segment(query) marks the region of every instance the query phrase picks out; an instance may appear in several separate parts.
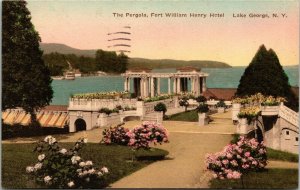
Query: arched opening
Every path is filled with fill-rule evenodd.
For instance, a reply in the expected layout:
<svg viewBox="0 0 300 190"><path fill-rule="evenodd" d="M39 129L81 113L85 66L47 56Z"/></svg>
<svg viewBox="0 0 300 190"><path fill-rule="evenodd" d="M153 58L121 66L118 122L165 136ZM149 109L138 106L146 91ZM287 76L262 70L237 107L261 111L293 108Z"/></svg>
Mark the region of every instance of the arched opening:
<svg viewBox="0 0 300 190"><path fill-rule="evenodd" d="M76 131L79 131L86 130L86 122L82 119L78 119L75 121L75 125Z"/></svg>
<svg viewBox="0 0 300 190"><path fill-rule="evenodd" d="M140 117L138 116L128 116L124 118L123 121L124 122L138 120L140 120Z"/></svg>

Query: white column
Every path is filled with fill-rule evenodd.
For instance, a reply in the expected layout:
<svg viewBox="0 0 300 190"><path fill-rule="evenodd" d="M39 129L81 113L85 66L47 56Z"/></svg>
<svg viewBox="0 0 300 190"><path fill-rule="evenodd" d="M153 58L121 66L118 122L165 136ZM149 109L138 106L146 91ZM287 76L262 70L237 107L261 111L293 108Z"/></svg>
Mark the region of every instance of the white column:
<svg viewBox="0 0 300 190"><path fill-rule="evenodd" d="M197 77L199 76L195 77L195 88L196 96L199 96L200 95L199 88L200 90L199 83L199 77Z"/></svg>
<svg viewBox="0 0 300 190"><path fill-rule="evenodd" d="M202 83L203 81L202 86L202 92L205 92L207 88L206 87L206 77L203 77Z"/></svg>
<svg viewBox="0 0 300 190"><path fill-rule="evenodd" d="M140 80L140 91L141 97L144 97L144 81L142 77Z"/></svg>
<svg viewBox="0 0 300 190"><path fill-rule="evenodd" d="M128 88L127 81L127 77L125 77L124 80L124 91L128 91L128 89L127 86Z"/></svg>
<svg viewBox="0 0 300 190"><path fill-rule="evenodd" d="M127 89L129 93L130 91L130 78L128 76L127 85Z"/></svg>
<svg viewBox="0 0 300 190"><path fill-rule="evenodd" d="M191 80L191 93L194 94L195 94L194 85L194 77L191 77L190 82Z"/></svg>
<svg viewBox="0 0 300 190"><path fill-rule="evenodd" d="M181 80L180 79L182 78L178 77L177 80L177 93L179 94L181 90L180 87L180 82Z"/></svg>
<svg viewBox="0 0 300 190"><path fill-rule="evenodd" d="M149 78L146 78L145 81L145 97L149 97Z"/></svg>
<svg viewBox="0 0 300 190"><path fill-rule="evenodd" d="M160 78L157 78L157 94L160 95Z"/></svg>
<svg viewBox="0 0 300 190"><path fill-rule="evenodd" d="M151 86L150 84L151 88L151 97L154 97L154 78L152 77L150 78L150 82Z"/></svg>
<svg viewBox="0 0 300 190"><path fill-rule="evenodd" d="M176 80L177 80L174 76L173 81L173 93L176 94L177 93L176 86Z"/></svg>
<svg viewBox="0 0 300 190"><path fill-rule="evenodd" d="M171 94L171 78L169 76L168 81L168 94Z"/></svg>

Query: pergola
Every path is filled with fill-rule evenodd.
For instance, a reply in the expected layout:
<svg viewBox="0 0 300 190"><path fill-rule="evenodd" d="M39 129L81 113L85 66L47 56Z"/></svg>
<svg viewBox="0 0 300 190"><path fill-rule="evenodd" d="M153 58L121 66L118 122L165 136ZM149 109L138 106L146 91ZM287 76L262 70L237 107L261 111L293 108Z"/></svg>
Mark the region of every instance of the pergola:
<svg viewBox="0 0 300 190"><path fill-rule="evenodd" d="M133 79L133 92L136 96L140 96L143 98L156 96L160 94L160 78L168 78L168 94L178 94L184 92L188 92L188 83L190 82L191 87L190 91L193 95L198 96L202 94L202 93L206 91L206 77L209 76L207 73L203 73L200 69L189 67L185 67L176 70L178 71L174 73L155 73L148 69L141 69L129 70L122 74L124 78L124 90L131 92L130 85L130 80ZM171 90L171 82L173 82L173 90Z"/></svg>

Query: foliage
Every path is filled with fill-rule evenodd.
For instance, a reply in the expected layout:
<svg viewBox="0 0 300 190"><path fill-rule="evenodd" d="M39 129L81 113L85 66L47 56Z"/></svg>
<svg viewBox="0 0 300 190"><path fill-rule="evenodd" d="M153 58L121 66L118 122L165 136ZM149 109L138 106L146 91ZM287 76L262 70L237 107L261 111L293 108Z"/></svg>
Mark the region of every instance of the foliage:
<svg viewBox="0 0 300 190"><path fill-rule="evenodd" d="M199 104L198 108L197 106L197 111L200 113L206 113L210 110L209 109L207 104Z"/></svg>
<svg viewBox="0 0 300 190"><path fill-rule="evenodd" d="M277 150L271 148L267 148L267 153L268 159L277 160L287 161L292 162L298 162L299 160L299 155L297 154L292 153L283 151Z"/></svg>
<svg viewBox="0 0 300 190"><path fill-rule="evenodd" d="M138 149L142 148L145 149L149 149L152 142L155 146L158 142L160 144L168 142L168 133L167 131L162 125L149 122L143 122L140 126L136 127L132 130L130 130L127 134L130 138L128 145L134 148L134 149Z"/></svg>
<svg viewBox="0 0 300 190"><path fill-rule="evenodd" d="M164 94L160 94L162 95L152 97L148 97L144 99L144 102L152 102L162 100L168 99L172 98L172 95Z"/></svg>
<svg viewBox="0 0 300 190"><path fill-rule="evenodd" d="M283 97L277 96L279 97L268 96L264 96L264 95L260 93L258 93L248 96L241 97L237 97L232 100L232 103L249 104L254 104L259 105L259 104L263 105L274 106L278 105L282 102L286 102L286 99Z"/></svg>
<svg viewBox="0 0 300 190"><path fill-rule="evenodd" d="M103 71L105 72L122 73L126 71L128 64L128 57L124 54L122 53L118 55L117 56L116 52L108 51L104 51L100 49L101 50L96 51L96 56L95 61L97 70Z"/></svg>
<svg viewBox="0 0 300 190"><path fill-rule="evenodd" d="M31 125L31 124L28 126L24 126L20 124L9 125L2 122L2 138L3 140L6 139L18 137L30 137L47 135L54 134L65 134L69 133L69 128L67 127L63 128L51 127L44 127L36 128L36 127Z"/></svg>
<svg viewBox="0 0 300 190"><path fill-rule="evenodd" d="M200 103L202 102L206 102L208 100L203 96L201 95L197 97L196 96L195 100Z"/></svg>
<svg viewBox="0 0 300 190"><path fill-rule="evenodd" d="M119 113L119 109L115 108L111 110L112 109L106 108L101 108L99 111L99 113L104 113L108 115L110 115L112 113Z"/></svg>
<svg viewBox="0 0 300 190"><path fill-rule="evenodd" d="M259 49L249 65L245 70L243 75L240 80L240 83L237 90L236 95L241 96L251 95L259 92L266 96L271 95L275 97L281 96L282 97L286 97L287 101L287 106L295 110L298 110L298 101L296 95L292 92L291 87L289 83L288 78L282 67L276 54L272 49L267 50L263 44Z"/></svg>
<svg viewBox="0 0 300 190"><path fill-rule="evenodd" d="M252 171L257 171L261 170L266 166L267 162L266 148L262 141L260 144L256 139L252 138L251 140L247 139L243 136L241 136L238 142L234 144L230 144L224 147L223 151L219 152L215 154L207 154L206 159L207 169L212 171L214 178L225 179L225 178L230 179L238 179L245 173Z"/></svg>
<svg viewBox="0 0 300 190"><path fill-rule="evenodd" d="M154 110L159 112L162 111L164 115L165 114L167 110L167 106L163 103L161 102L159 103L154 106Z"/></svg>
<svg viewBox="0 0 300 190"><path fill-rule="evenodd" d="M100 166L104 165L109 169L109 173L103 178L105 186L109 184L113 183L130 174L135 172L140 169L152 163L152 160L147 160L131 162L127 162L132 156L132 151L130 147L126 146L121 146L115 145L110 146L102 145L98 143L86 143L80 151L80 156L86 160L92 160L95 166ZM17 143L10 144L6 143L2 145L2 163L1 161L2 170L1 175L2 173L1 183L2 187L8 189L37 189L48 188L35 183L34 179L24 172L19 172L25 170L28 165L32 164L39 154L36 152L32 152L35 145L31 143ZM61 146L68 149L73 147L74 143L60 143Z"/></svg>
<svg viewBox="0 0 300 190"><path fill-rule="evenodd" d="M216 105L216 107L226 107L226 105L224 101L225 100L220 100Z"/></svg>
<svg viewBox="0 0 300 190"><path fill-rule="evenodd" d="M247 118L248 121L252 121L255 118L260 114L260 108L257 106L251 106L241 109L237 116L239 118Z"/></svg>
<svg viewBox="0 0 300 190"><path fill-rule="evenodd" d="M185 111L187 111L187 107L189 106L188 98L186 97L182 97L179 101L179 105L185 107Z"/></svg>
<svg viewBox="0 0 300 190"><path fill-rule="evenodd" d="M125 106L123 109L125 111L136 110L138 108L134 107Z"/></svg>
<svg viewBox="0 0 300 190"><path fill-rule="evenodd" d="M2 70L3 76L2 85L2 110L9 108L21 107L26 111L33 115L32 119L35 120L34 111L49 104L53 96L53 93L51 85L51 79L49 70L43 62L42 57L43 52L39 48L39 43L41 40L38 33L31 22L31 18L29 10L26 7L27 3L24 1L3 1L2 6Z"/></svg>
<svg viewBox="0 0 300 190"><path fill-rule="evenodd" d="M298 187L298 169L281 169L273 168L271 169L266 169L262 171L258 172L250 172L244 175L244 179L242 184L239 180L232 180L228 179L222 180L218 179L214 179L210 181L210 188L215 189L297 189Z"/></svg>
<svg viewBox="0 0 300 190"><path fill-rule="evenodd" d="M74 147L69 150L64 148L60 148L55 138L51 136L47 136L43 141L38 142L36 148L33 150L41 153L38 157L38 162L33 166L26 166L26 172L34 175L37 182L45 185L51 188L93 188L97 187L99 188L103 187L103 175L108 174L108 170L105 166L101 169L94 168L92 161L85 161L77 154L87 141L82 138L75 143Z"/></svg>
<svg viewBox="0 0 300 190"><path fill-rule="evenodd" d="M129 132L129 129L125 128L120 125L119 125L115 127L111 127L108 129L104 129L104 131L102 133L103 137L101 141L101 143L107 144L111 144L126 145L128 144L130 139L127 135L127 132Z"/></svg>
<svg viewBox="0 0 300 190"><path fill-rule="evenodd" d="M129 92L121 91L123 92L112 91L110 92L103 92L87 93L79 94L75 94L71 96L72 98L81 99L109 99L126 98L130 98L130 94Z"/></svg>

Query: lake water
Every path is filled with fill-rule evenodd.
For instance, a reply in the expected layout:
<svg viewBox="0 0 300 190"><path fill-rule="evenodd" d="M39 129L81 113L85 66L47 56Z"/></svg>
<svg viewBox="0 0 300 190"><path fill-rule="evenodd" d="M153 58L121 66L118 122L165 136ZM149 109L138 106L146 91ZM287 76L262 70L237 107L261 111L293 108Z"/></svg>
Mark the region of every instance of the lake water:
<svg viewBox="0 0 300 190"><path fill-rule="evenodd" d="M76 78L76 80L53 80L52 84L54 95L51 105L67 105L69 98L71 94L91 92L108 91L123 91L124 79L120 76L103 76L101 77L88 77ZM237 88L240 79L244 71L245 67L234 67L232 68L221 69L219 68L205 68L201 70L204 72L209 73L209 77L207 79L207 88ZM294 66L292 67L284 67L284 69L289 78L289 81L292 86L298 86L299 76L298 66ZM167 79L161 79L161 92L167 92ZM175 69L160 69L153 72L175 72Z"/></svg>

